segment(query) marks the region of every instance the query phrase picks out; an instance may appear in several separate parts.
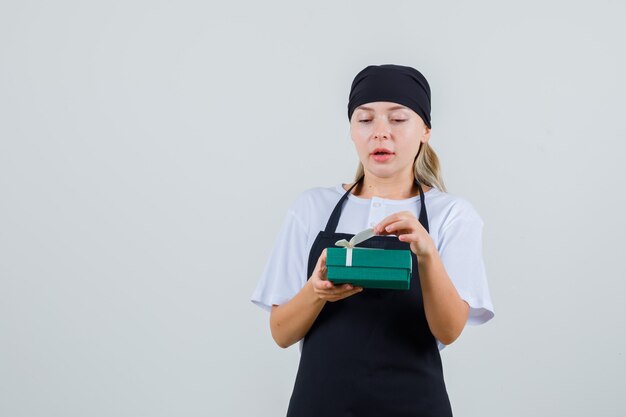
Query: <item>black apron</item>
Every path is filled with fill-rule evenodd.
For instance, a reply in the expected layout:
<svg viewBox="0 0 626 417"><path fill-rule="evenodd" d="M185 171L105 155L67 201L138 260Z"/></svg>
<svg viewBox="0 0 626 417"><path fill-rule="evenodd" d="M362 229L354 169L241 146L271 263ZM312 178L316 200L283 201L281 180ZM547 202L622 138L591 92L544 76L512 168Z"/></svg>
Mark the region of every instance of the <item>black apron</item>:
<svg viewBox="0 0 626 417"><path fill-rule="evenodd" d="M419 416L450 417L452 413L444 381L441 360L436 340L430 331L425 315L416 257L412 253L413 261L410 291L368 289L340 301L327 302L304 339L298 371L287 414L288 417L342 417L346 416L367 417ZM349 239L354 235L336 232L343 205L351 191L361 178L340 199L329 218L326 229L318 234L309 254L307 276L311 276L320 255L325 248L335 246L336 240ZM410 249L409 244L390 236L375 236L358 245L364 247L390 249ZM420 196L419 222L429 231L428 219L421 185L416 181Z"/></svg>

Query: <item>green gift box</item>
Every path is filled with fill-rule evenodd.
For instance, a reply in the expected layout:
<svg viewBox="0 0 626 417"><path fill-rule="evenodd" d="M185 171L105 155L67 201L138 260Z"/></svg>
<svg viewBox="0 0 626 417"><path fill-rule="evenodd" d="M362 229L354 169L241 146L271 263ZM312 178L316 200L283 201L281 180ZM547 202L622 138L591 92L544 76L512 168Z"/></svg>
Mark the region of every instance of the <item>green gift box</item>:
<svg viewBox="0 0 626 417"><path fill-rule="evenodd" d="M356 235L348 242L344 240L337 242L337 245L346 247L333 247L327 248L327 257L326 262L328 279L335 284L341 284L348 283L366 288L391 289L408 290L410 286L412 263L411 250L398 250L359 248L353 246L375 235L371 229L367 230Z"/></svg>

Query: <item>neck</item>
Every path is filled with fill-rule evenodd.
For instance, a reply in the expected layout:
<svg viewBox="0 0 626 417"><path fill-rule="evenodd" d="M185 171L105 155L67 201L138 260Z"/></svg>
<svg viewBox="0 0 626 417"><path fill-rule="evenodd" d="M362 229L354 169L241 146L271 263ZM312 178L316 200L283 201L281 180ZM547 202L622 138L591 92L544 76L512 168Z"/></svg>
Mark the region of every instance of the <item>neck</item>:
<svg viewBox="0 0 626 417"><path fill-rule="evenodd" d="M366 173L362 183L355 188L354 194L362 198L370 199L376 197L394 200L407 199L419 195L419 191L414 179L413 173L411 172L400 177L388 178L382 178ZM422 184L423 191L426 192L428 188Z"/></svg>

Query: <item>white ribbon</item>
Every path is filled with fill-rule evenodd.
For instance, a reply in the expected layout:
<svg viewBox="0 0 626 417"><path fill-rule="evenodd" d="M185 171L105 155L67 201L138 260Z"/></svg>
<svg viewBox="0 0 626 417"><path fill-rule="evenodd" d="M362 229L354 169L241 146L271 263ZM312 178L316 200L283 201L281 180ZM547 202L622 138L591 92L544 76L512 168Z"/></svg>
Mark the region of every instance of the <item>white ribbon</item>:
<svg viewBox="0 0 626 417"><path fill-rule="evenodd" d="M352 264L352 250L355 246L372 237L376 235L372 228L370 228L356 234L348 241L344 239L338 241L334 244L337 246L346 247L346 266L351 268Z"/></svg>

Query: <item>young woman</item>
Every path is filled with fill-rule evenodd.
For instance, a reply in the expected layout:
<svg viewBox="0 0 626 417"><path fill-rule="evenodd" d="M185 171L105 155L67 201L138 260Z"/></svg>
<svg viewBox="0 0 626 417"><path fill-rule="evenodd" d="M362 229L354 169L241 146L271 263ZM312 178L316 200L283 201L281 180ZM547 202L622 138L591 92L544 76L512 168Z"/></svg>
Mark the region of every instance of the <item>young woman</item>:
<svg viewBox="0 0 626 417"><path fill-rule="evenodd" d="M430 108L430 87L422 74L413 68L395 65L368 66L356 76L351 87L348 108L351 134L360 162L354 183L308 190L297 199L289 210L262 276L252 297L254 303L270 311L270 329L275 342L284 349L300 340L301 354L299 367L287 415L296 417L317 416L452 416L451 408L444 381L439 350L457 340L466 324L482 324L494 316L482 258L482 220L467 200L446 193L440 174L438 158L428 143L431 131ZM358 246L388 249L410 249L414 255L410 290L384 290L332 284L326 277L326 248L369 227L373 227L377 235Z"/></svg>

